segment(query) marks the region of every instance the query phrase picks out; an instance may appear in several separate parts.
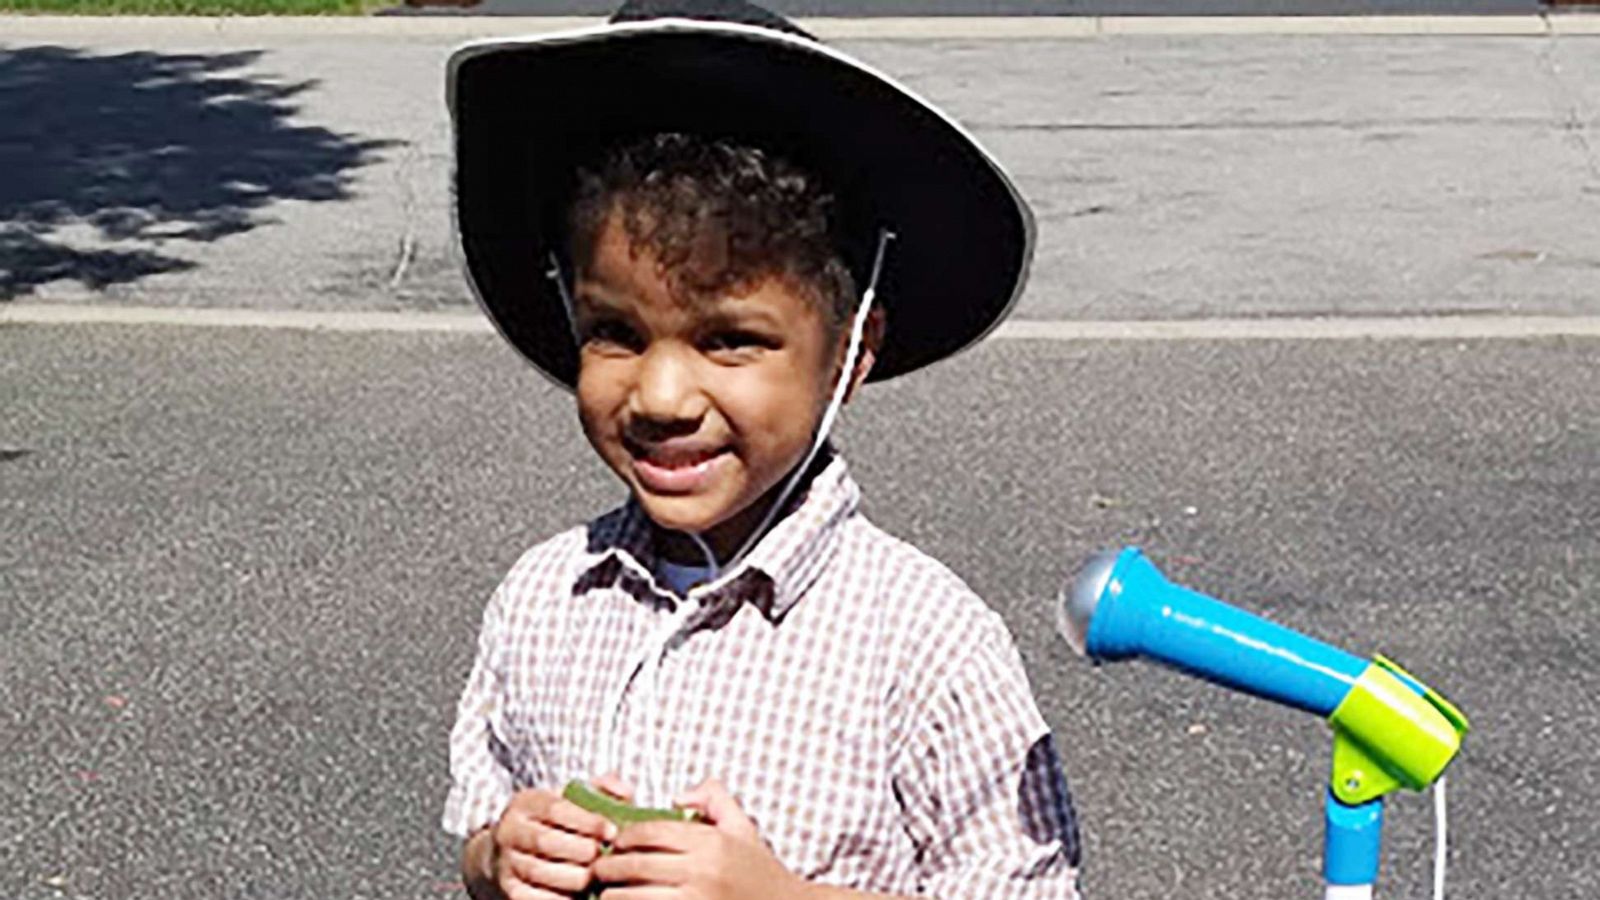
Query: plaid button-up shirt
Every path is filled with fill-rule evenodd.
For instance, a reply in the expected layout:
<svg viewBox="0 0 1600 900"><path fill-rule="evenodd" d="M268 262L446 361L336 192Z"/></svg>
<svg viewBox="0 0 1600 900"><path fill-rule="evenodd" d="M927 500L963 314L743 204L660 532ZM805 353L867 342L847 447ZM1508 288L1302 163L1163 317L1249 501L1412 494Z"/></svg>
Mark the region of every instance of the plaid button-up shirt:
<svg viewBox="0 0 1600 900"><path fill-rule="evenodd" d="M760 828L782 864L808 880L876 892L956 898L1075 898L1078 842L1072 805L1048 727L1037 710L1018 654L1003 621L943 565L873 526L858 512L859 490L837 457L813 481L803 501L774 526L736 569L679 599L655 577L651 523L634 503L534 547L520 559L487 605L473 667L450 739L452 784L442 821L446 830L464 836L496 820L515 790L592 778L612 768L643 791L636 801L655 806L710 776L722 780Z"/></svg>

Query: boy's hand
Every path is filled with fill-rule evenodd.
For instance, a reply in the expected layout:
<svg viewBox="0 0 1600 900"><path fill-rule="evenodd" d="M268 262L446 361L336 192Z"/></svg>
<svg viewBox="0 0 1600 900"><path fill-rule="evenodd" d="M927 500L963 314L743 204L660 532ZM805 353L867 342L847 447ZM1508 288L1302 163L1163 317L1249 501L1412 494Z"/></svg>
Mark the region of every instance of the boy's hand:
<svg viewBox="0 0 1600 900"><path fill-rule="evenodd" d="M487 875L508 900L563 900L581 893L592 883L590 864L600 856L601 842L615 838L618 830L609 820L581 808L552 791L539 789L519 791L493 828ZM632 791L613 774L595 780L596 787L627 801Z"/></svg>
<svg viewBox="0 0 1600 900"><path fill-rule="evenodd" d="M628 826L612 843L612 853L591 865L595 879L606 886L601 900L747 900L756 896L768 900L788 900L799 897L806 884L783 867L762 838L757 827L721 783L712 778L678 798L676 806L698 810L705 823L647 822Z"/></svg>

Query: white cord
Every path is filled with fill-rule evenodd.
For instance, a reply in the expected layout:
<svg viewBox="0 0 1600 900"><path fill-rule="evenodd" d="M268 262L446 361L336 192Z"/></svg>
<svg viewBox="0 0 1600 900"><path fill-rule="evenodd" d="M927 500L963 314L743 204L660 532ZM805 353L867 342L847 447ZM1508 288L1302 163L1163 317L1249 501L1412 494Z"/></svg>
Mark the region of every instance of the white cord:
<svg viewBox="0 0 1600 900"><path fill-rule="evenodd" d="M553 249L548 255L550 266L545 276L554 282L566 313L576 348L581 352L582 341L578 328L576 317L575 303L568 285L563 275L559 259Z"/></svg>
<svg viewBox="0 0 1600 900"><path fill-rule="evenodd" d="M768 508L762 520L725 564L720 565L708 543L699 533L685 532L705 556L712 583L741 560L771 523L810 466L827 437L852 381L867 318L874 302L888 244L896 235L884 229L880 234L870 278L854 316L846 359L806 456L793 471L775 503ZM659 667L670 643L696 609L684 601L642 647L613 689L607 703L599 756L603 771L621 770L616 743L622 703L636 672L641 672L640 703L647 709L655 705ZM635 802L664 804L668 799L660 788L666 773L658 771L656 755L647 741L643 768L646 793L635 798ZM552 252L549 276L556 282L576 335L576 318L572 299L561 273L559 262Z"/></svg>
<svg viewBox="0 0 1600 900"><path fill-rule="evenodd" d="M706 560L709 573L709 582L715 582L720 575L721 570L714 554L708 543L700 534L693 532L684 532L697 546Z"/></svg>
<svg viewBox="0 0 1600 900"><path fill-rule="evenodd" d="M884 229L880 234L869 282L854 314L846 357L828 404L806 455L792 472L775 502L767 510L759 525L749 533L733 555L720 565L708 542L698 533L686 532L706 559L711 583L717 582L723 572L733 569L763 534L784 505L808 470L827 438L852 381L866 322L873 304L888 244L895 234ZM679 608L685 615L675 616L645 648L647 662L641 678L641 700L649 708L654 706L659 688L659 669L671 640L685 624L689 607L686 603ZM659 790L665 774L657 764L657 756L651 744L646 743L644 773L649 790L664 804L667 799ZM619 691L615 708L620 708L622 695ZM620 691L625 692L628 680L624 679Z"/></svg>
<svg viewBox="0 0 1600 900"><path fill-rule="evenodd" d="M1435 858L1434 863L1434 887L1433 896L1434 900L1444 900L1447 858L1447 822L1446 779L1441 776L1432 788L1435 802L1436 824Z"/></svg>
<svg viewBox="0 0 1600 900"><path fill-rule="evenodd" d="M889 243L896 236L892 231L881 230L868 285L861 298L853 320L847 354L832 395L806 455L790 476L787 483L777 499L767 510L759 526L748 534L736 553L727 561L726 568L732 568L746 554L760 537L783 506L825 442L852 381L866 322L875 299L876 290ZM716 561L703 541L702 546L714 571L716 571Z"/></svg>

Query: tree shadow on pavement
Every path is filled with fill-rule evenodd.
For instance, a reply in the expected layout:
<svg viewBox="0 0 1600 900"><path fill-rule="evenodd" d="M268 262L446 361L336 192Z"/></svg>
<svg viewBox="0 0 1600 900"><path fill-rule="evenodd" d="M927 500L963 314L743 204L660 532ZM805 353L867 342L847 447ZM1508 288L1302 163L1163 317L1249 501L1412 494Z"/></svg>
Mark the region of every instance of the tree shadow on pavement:
<svg viewBox="0 0 1600 900"><path fill-rule="evenodd" d="M261 51L214 54L163 54L148 51L99 56L66 47L0 48L0 300L8 300L56 279L75 279L97 289L154 274L193 268L196 263L161 252L170 242L208 242L261 225L257 210L278 200L329 201L348 197L352 170L375 160L377 151L402 142L358 138L314 126L291 124L292 98L315 85L313 81L282 83L238 72L259 60Z"/></svg>

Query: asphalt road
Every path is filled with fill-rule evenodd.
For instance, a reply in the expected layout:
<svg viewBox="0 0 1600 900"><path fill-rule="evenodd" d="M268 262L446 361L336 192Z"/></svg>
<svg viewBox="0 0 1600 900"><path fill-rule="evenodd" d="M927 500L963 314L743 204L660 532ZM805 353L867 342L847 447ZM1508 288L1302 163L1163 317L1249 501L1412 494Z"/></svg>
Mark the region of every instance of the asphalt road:
<svg viewBox="0 0 1600 900"><path fill-rule="evenodd" d="M0 670L0 895L13 898L432 897L451 895L453 846L434 827L446 782L444 738L487 592L524 546L619 498L618 488L584 449L567 402L490 336L320 334L246 329L1 327L0 597L7 598ZM1087 669L1050 633L1050 602L1063 576L1091 549L1138 542L1180 579L1357 650L1393 655L1466 709L1476 728L1451 776L1454 897L1588 898L1600 889L1591 861L1600 850L1593 740L1600 687L1595 641L1600 624L1600 340L1475 342L991 343L949 365L868 391L842 432L873 518L948 562L1006 615L1061 744L1084 821L1091 898L1313 896L1329 734L1307 718L1144 667ZM1431 838L1430 803L1407 795L1390 806L1385 895L1422 896Z"/></svg>

